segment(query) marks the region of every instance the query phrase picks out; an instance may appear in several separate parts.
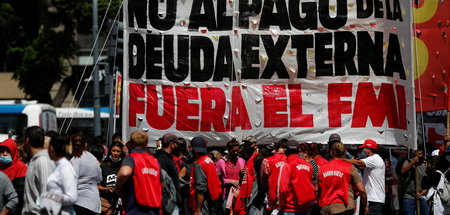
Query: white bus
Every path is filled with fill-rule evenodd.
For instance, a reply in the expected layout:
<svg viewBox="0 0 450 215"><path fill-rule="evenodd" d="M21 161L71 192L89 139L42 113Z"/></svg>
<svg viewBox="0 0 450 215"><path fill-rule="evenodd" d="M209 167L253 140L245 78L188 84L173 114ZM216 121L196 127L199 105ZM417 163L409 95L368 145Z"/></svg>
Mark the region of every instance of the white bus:
<svg viewBox="0 0 450 215"><path fill-rule="evenodd" d="M56 112L58 127L61 128L61 133L73 134L77 133L82 135L88 138L94 137L94 112L93 108L82 107L84 108L56 108ZM106 137L108 129L108 124L113 127L114 123L109 124L109 108L100 108L101 128L101 132L104 137Z"/></svg>
<svg viewBox="0 0 450 215"><path fill-rule="evenodd" d="M24 135L25 128L31 126L38 126L42 127L46 132L51 130L58 131L56 114L56 110L53 106L46 104L39 104L35 102L29 102L23 101L19 104L15 104L14 105L15 101L0 101L0 142L10 137L19 136Z"/></svg>

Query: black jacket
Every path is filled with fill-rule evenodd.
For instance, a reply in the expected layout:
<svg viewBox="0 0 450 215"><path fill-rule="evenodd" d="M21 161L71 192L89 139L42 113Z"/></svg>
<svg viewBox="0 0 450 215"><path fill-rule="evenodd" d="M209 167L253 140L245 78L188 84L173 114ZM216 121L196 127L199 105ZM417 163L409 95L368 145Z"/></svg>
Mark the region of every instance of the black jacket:
<svg viewBox="0 0 450 215"><path fill-rule="evenodd" d="M173 156L162 149L161 149L157 151L155 155L162 170L163 168L172 179L177 193L177 204L180 208L181 204L180 182L179 177L178 170L175 163L173 159Z"/></svg>

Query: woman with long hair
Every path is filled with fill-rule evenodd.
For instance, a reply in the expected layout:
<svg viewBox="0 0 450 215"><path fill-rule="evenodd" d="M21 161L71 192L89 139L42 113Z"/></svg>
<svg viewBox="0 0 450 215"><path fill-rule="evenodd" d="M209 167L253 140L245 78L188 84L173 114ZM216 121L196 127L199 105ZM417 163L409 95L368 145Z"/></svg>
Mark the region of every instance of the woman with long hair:
<svg viewBox="0 0 450 215"><path fill-rule="evenodd" d="M103 178L102 182L98 186L98 190L99 188L102 210L102 214L106 214L108 215L112 214L117 209L116 207L118 199L118 196L114 193L114 189L116 184L116 177L119 170L121 166L124 155L123 150L124 146L120 141L115 141L108 147L108 155L100 166L102 173Z"/></svg>
<svg viewBox="0 0 450 215"><path fill-rule="evenodd" d="M102 180L102 175L100 167L97 160L90 152L86 151L87 145L86 141L84 137L78 134L72 136L71 140L72 148L72 156L71 162L78 176L78 199L74 207L77 214L89 215L92 214L92 215L99 214L101 211L99 191L97 186Z"/></svg>

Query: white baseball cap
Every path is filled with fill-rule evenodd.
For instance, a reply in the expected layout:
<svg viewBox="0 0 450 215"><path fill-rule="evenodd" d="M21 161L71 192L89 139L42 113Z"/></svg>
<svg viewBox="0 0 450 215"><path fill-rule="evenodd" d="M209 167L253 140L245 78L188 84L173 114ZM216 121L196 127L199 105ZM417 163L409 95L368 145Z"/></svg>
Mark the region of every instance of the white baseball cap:
<svg viewBox="0 0 450 215"><path fill-rule="evenodd" d="M439 151L439 149L435 149L437 150L432 151L431 156L434 157L435 156L439 156L440 149Z"/></svg>

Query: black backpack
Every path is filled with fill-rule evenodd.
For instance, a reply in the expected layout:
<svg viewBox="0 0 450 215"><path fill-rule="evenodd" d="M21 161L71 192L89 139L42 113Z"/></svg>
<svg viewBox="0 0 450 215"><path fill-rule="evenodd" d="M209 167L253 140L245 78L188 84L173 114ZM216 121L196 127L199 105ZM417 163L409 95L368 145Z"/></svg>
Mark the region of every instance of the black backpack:
<svg viewBox="0 0 450 215"><path fill-rule="evenodd" d="M161 169L162 178L165 185L163 188L162 193L162 202L164 214L171 214L175 208L176 206L176 190L172 179L167 173L165 170Z"/></svg>

